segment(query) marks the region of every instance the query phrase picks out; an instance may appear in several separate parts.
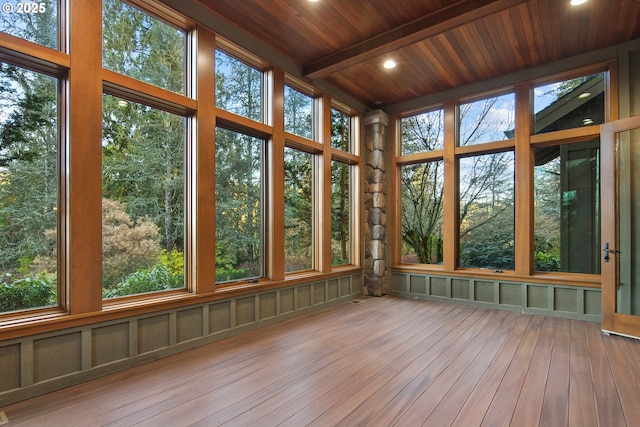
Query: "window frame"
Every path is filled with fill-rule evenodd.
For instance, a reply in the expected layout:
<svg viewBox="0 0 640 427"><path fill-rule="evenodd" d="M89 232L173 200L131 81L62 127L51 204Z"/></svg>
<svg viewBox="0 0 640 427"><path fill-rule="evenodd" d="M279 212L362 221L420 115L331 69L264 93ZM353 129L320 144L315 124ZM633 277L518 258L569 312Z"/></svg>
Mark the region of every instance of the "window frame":
<svg viewBox="0 0 640 427"><path fill-rule="evenodd" d="M215 56L218 51L239 62L261 73L260 84L260 116L257 120L229 110L224 109L216 104L215 107L217 115L240 118L252 122L263 124L270 125L272 117L270 105L271 95L269 75L265 65L247 52L220 38L216 38L215 43L215 48L213 53L214 67L213 65L214 83L216 79L215 74ZM232 122L238 120L231 119ZM216 93L213 98L217 97Z"/></svg>
<svg viewBox="0 0 640 427"><path fill-rule="evenodd" d="M583 141L599 138L600 125L589 125L579 128L536 134L533 127L533 88L547 83L605 72L605 123L618 117L617 66L615 61L606 61L529 80L509 86L473 94L412 110L397 113L392 117L390 129L394 144L392 161L391 196L394 201L401 192L399 175L402 166L430 161L445 160L444 262L440 265L428 264L406 264L402 262L401 208L398 203L393 207L392 228L395 232L392 241L392 266L395 271L446 274L493 279L500 277L506 279L529 280L573 286L596 287L600 285L600 274L594 274L535 271L533 245L533 149L540 146ZM458 266L459 248L459 228L450 217L457 218L458 204L458 171L456 166L459 158L508 150L513 150L515 154L515 267L513 271L494 272L475 268L462 268ZM509 92L515 92L514 138L467 146L458 146L457 115L459 103L500 95ZM445 148L439 151L402 155L401 150L401 119L407 117L436 109L443 105L445 110Z"/></svg>
<svg viewBox="0 0 640 427"><path fill-rule="evenodd" d="M323 100L323 130L325 155L325 173L324 177L330 189L325 193L327 210L323 213L328 220L329 227L325 232L324 248L328 248L325 252L324 262L328 271L339 271L355 267L360 267L362 263L361 229L360 227L362 191L360 186L363 160L360 154L361 147L355 141L361 141L361 117L352 109L336 100L329 99L325 96ZM348 165L350 178L349 187L349 226L351 236L349 240L349 248L350 258L349 263L333 266L331 252L332 231L331 218L331 191L332 161ZM351 149L349 152L333 147L331 143L332 125L331 109L336 109L350 117L350 145Z"/></svg>
<svg viewBox="0 0 640 427"><path fill-rule="evenodd" d="M159 108L149 105L155 102L143 103L133 99L148 98L143 94L137 94L140 96L132 96L125 99L108 92L105 87L104 95L113 97L118 99L137 104L143 107L147 107L174 115L182 118L183 126L182 146L183 150L182 155L182 164L183 162L182 177L183 197L182 201L184 214L182 219L185 224L183 232L184 234L185 245L182 249L184 266L184 282L182 287L166 290L144 293L113 297L103 298L103 304L109 304L123 298L139 298L152 297L156 294L160 294L176 292L188 292L188 287L189 279L187 276L188 270L186 243L188 240L186 220L189 216L187 200L187 195L191 192L187 185L187 178L189 167L187 155L187 149L190 143L189 136L190 117L187 111L183 111L180 115L173 111L169 111L165 108ZM104 173L104 159L101 165L101 169ZM105 231L101 229L101 234ZM100 113L104 113L103 109ZM101 193L103 198L102 190Z"/></svg>
<svg viewBox="0 0 640 427"><path fill-rule="evenodd" d="M261 163L260 167L261 171L260 212L260 229L261 251L260 255L261 265L261 272L259 276L228 280L220 282L216 280L214 285L218 288L233 286L242 283L248 283L252 284L269 279L269 269L267 264L270 250L267 237L270 233L269 224L269 219L273 216L267 202L270 193L269 188L269 172L270 168L267 154L268 148L268 140L262 135L258 135L251 132L250 129L240 130L236 128L230 128L223 125L217 125L216 128L220 128L232 132L260 140L263 145L261 151ZM215 263L215 252L214 254L214 265Z"/></svg>
<svg viewBox="0 0 640 427"><path fill-rule="evenodd" d="M102 38L94 29L102 26L102 10L86 2L62 2L65 14L59 14L61 43L58 51L4 33L0 45L5 61L60 79L60 168L59 237L60 254L59 307L4 314L0 313L0 331L8 338L107 321L246 294L361 272L360 259L354 259L351 265L332 268L322 248L330 234L330 227L320 225L330 215L329 190L324 184L333 155L346 162L352 170L351 253L360 254L359 197L361 112L342 104L331 96L225 39L211 29L203 26L162 4L148 0L123 0L129 4L185 32L187 39L186 81L184 94L175 93L104 68L102 62ZM101 162L102 108L103 93L182 116L187 122L185 145L185 278L186 288L103 300L99 269L94 268L101 262L101 168L95 168ZM212 193L204 190L215 186L215 152L212 143L216 125L247 132L266 139L266 230L265 277L256 283L242 282L216 287L211 259L215 213ZM318 204L314 218L314 262L314 271L284 273L282 239L277 237L281 218L278 196L283 194L283 156L279 155L285 144L313 154L315 200ZM211 66L214 49L220 49L263 70L263 122L257 122L215 108L215 73ZM282 93L285 81L313 93L316 124L313 141L284 133L282 111ZM330 105L338 105L351 116L353 153L333 153L329 143ZM87 34L82 37L69 38L69 34Z"/></svg>
<svg viewBox="0 0 640 427"><path fill-rule="evenodd" d="M28 308L7 312L0 312L0 322L3 317L22 316L26 314L36 315L53 311L60 312L68 304L65 292L67 288L66 271L66 266L63 262L66 251L66 240L62 237L67 226L64 222L66 201L65 188L65 164L62 160L68 151L65 122L66 112L64 111L67 70L54 64L44 63L36 59L7 57L3 56L0 62L21 68L26 71L36 73L55 80L56 90L56 137L57 141L56 166L56 190L57 202L55 208L57 212L56 221L57 234L55 247L57 252L56 261L56 284L57 299L55 304L48 306ZM18 39L28 45L37 49L44 47L34 42Z"/></svg>
<svg viewBox="0 0 640 427"><path fill-rule="evenodd" d="M596 135L586 136L574 139L564 140L556 140L530 145L533 153L536 149L548 147L559 147L585 143L594 146L597 139L598 150L601 154L600 137L599 133ZM601 273L584 273L561 271L553 271L537 270L535 266L536 255L534 250L533 255L532 275L541 276L547 275L551 276L556 275L573 275L577 277L586 276L599 276ZM601 237L599 232L600 230L600 224L596 224L596 228L598 232L598 239L599 243L596 247L592 248L596 253L600 253L600 244ZM532 239L535 239L536 232L535 223L535 207L532 207L533 224ZM598 170L598 191L599 195L602 190L600 183L600 170ZM602 207L598 205L598 216L601 217L602 213L601 211ZM535 195L535 186L532 191ZM564 231L560 228L560 234ZM535 165L534 165L534 172L536 167ZM599 196L599 202L601 199Z"/></svg>
<svg viewBox="0 0 640 427"><path fill-rule="evenodd" d="M318 223L317 217L314 213L316 210L317 184L318 180L317 176L318 152L307 146L301 146L285 140L285 150L290 149L310 156L311 170L311 213L311 266L307 269L288 271L286 269L286 253L285 256L285 263L284 274L292 277L311 272L317 271L316 258L318 237L315 231L317 229Z"/></svg>

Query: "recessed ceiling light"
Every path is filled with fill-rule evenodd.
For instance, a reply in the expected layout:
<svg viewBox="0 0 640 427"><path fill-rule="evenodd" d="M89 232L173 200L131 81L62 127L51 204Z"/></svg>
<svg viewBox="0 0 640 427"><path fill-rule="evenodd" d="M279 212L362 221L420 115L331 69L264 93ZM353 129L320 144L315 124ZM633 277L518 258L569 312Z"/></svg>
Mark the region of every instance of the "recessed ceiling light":
<svg viewBox="0 0 640 427"><path fill-rule="evenodd" d="M571 0L570 4L573 6L577 6L585 3L589 0Z"/></svg>
<svg viewBox="0 0 640 427"><path fill-rule="evenodd" d="M581 93L578 97L579 99L583 99L589 97L591 94L591 92L585 92Z"/></svg>
<svg viewBox="0 0 640 427"><path fill-rule="evenodd" d="M383 65L385 69L392 69L396 67L396 62L390 59L388 60L386 60Z"/></svg>

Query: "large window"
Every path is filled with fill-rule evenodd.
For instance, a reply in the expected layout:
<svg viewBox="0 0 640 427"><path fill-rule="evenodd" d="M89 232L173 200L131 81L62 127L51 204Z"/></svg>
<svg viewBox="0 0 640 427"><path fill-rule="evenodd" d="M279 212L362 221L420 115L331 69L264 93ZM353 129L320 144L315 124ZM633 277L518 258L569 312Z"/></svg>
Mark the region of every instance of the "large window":
<svg viewBox="0 0 640 427"><path fill-rule="evenodd" d="M284 163L284 173L285 231L284 240L285 246L285 273L313 269L313 229L314 184L313 155L285 146Z"/></svg>
<svg viewBox="0 0 640 427"><path fill-rule="evenodd" d="M159 301L188 305L192 299L215 298L235 286L280 287L306 276L322 281L335 265L346 274L356 273L354 248L358 247L357 195L359 170L357 111L300 80L165 5L145 0L106 0L96 3L77 1L22 2L6 0L0 20L0 244L0 315L12 325L55 316L65 328L66 314L88 319L104 309L107 319L154 312Z"/></svg>
<svg viewBox="0 0 640 427"><path fill-rule="evenodd" d="M308 139L314 139L313 98L289 86L285 85L284 92L284 109L285 131L289 132Z"/></svg>
<svg viewBox="0 0 640 427"><path fill-rule="evenodd" d="M220 50L215 50L215 68L216 86L215 90L216 102L217 107L248 118L257 121L263 121L263 81L262 72L255 68L239 60Z"/></svg>
<svg viewBox="0 0 640 427"><path fill-rule="evenodd" d="M2 10L0 13L0 31L54 49L58 49L59 45L58 34L58 1L38 1L4 0L2 3Z"/></svg>
<svg viewBox="0 0 640 427"><path fill-rule="evenodd" d="M265 194L264 177L264 158L265 140L219 127L216 130L216 186L215 190L216 196L216 283L245 279L254 279L264 276L264 198Z"/></svg>
<svg viewBox="0 0 640 427"><path fill-rule="evenodd" d="M103 290L105 298L184 287L184 158L185 120L181 117L146 106L105 94L103 104L103 198L102 203L103 221L102 236L103 258Z"/></svg>
<svg viewBox="0 0 640 427"><path fill-rule="evenodd" d="M513 93L503 95L471 102L459 105L459 145L464 146L513 138L512 133L515 116L515 97Z"/></svg>
<svg viewBox="0 0 640 427"><path fill-rule="evenodd" d="M444 196L443 192L444 180L444 161L433 161L417 164L403 165L401 169L402 203L402 263L442 264L443 256L443 208Z"/></svg>
<svg viewBox="0 0 640 427"><path fill-rule="evenodd" d="M333 160L332 165L332 182L331 180L332 202L331 208L332 214L331 224L332 236L332 265L341 265L351 263L351 250L350 246L351 224L351 206L350 165Z"/></svg>
<svg viewBox="0 0 640 427"><path fill-rule="evenodd" d="M176 92L184 94L185 90L185 80L186 38L185 33L119 0L104 0L103 11L103 61L104 67L136 79Z"/></svg>
<svg viewBox="0 0 640 427"><path fill-rule="evenodd" d="M402 231L401 258L402 263L439 264L443 262L443 217L444 195L444 163L440 157L427 157L418 163L403 164L399 167L401 187L401 227ZM440 108L406 117L400 119L401 155L423 154L427 156L444 148L444 110Z"/></svg>
<svg viewBox="0 0 640 427"><path fill-rule="evenodd" d="M333 107L331 110L332 125L331 132L331 145L333 148L348 152L352 151L351 150L352 137L351 130L351 117L347 114Z"/></svg>
<svg viewBox="0 0 640 427"><path fill-rule="evenodd" d="M515 261L514 240L514 156L512 151L461 158L459 162L460 181L459 186L459 235L460 243L459 266L464 267L484 268L498 270L506 269L513 270Z"/></svg>
<svg viewBox="0 0 640 427"><path fill-rule="evenodd" d="M580 273L565 279L595 282L600 269L600 177L599 124L606 122L606 73L594 68L581 74L567 74L568 78L546 79L497 92L497 96L480 96L448 101L443 108L434 108L399 118L396 123L395 176L394 194L402 198L394 228L400 235L394 237L394 259L397 264L448 272L463 269L490 274L507 272L523 277L547 273Z"/></svg>
<svg viewBox="0 0 640 427"><path fill-rule="evenodd" d="M534 114L535 128L534 133L538 134L567 129L578 128L585 126L602 124L605 120L605 98L604 94L605 72L591 75L538 86L534 90Z"/></svg>
<svg viewBox="0 0 640 427"><path fill-rule="evenodd" d="M184 117L152 107L165 101L145 93L149 90L139 83L123 80L125 87L109 88L114 93L126 92L135 100L143 100L145 104L107 94L103 95L102 172L102 272L103 298L109 298L185 287L184 273L185 225L185 161L186 121ZM186 33L120 0L104 0L102 9L103 33L103 67L141 82L148 83L179 94L186 93Z"/></svg>
<svg viewBox="0 0 640 427"><path fill-rule="evenodd" d="M57 80L25 69L0 62L0 313L23 309L57 305L58 238L58 164L59 148Z"/></svg>
<svg viewBox="0 0 640 427"><path fill-rule="evenodd" d="M600 232L599 140L543 147L534 149L535 165L535 195L534 199L535 229L535 271L543 271L599 274L600 270Z"/></svg>

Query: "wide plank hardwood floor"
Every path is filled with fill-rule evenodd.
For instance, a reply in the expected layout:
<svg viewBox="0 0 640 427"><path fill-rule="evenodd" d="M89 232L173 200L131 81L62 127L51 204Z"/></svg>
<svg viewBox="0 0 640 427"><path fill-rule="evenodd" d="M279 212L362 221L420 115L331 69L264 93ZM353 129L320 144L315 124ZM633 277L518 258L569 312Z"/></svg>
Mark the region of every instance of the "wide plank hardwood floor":
<svg viewBox="0 0 640 427"><path fill-rule="evenodd" d="M640 426L640 342L628 338L603 335L595 323L468 307L460 305L386 297L362 297L358 303L343 303L186 352L0 409L9 419L9 426L240 426L510 426Z"/></svg>

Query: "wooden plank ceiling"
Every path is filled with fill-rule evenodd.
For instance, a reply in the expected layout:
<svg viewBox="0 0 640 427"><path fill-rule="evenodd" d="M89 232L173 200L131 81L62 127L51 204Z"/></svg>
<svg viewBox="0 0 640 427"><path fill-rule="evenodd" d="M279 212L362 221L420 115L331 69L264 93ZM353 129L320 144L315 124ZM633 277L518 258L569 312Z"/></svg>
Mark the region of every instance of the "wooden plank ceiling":
<svg viewBox="0 0 640 427"><path fill-rule="evenodd" d="M565 58L640 38L640 0L590 0L581 6L570 6L569 0L321 0L314 2L307 0L197 0L216 14L272 47L302 67L304 73L311 81L323 79L371 107L388 105L556 61ZM393 70L383 69L382 64L389 57L399 65Z"/></svg>

